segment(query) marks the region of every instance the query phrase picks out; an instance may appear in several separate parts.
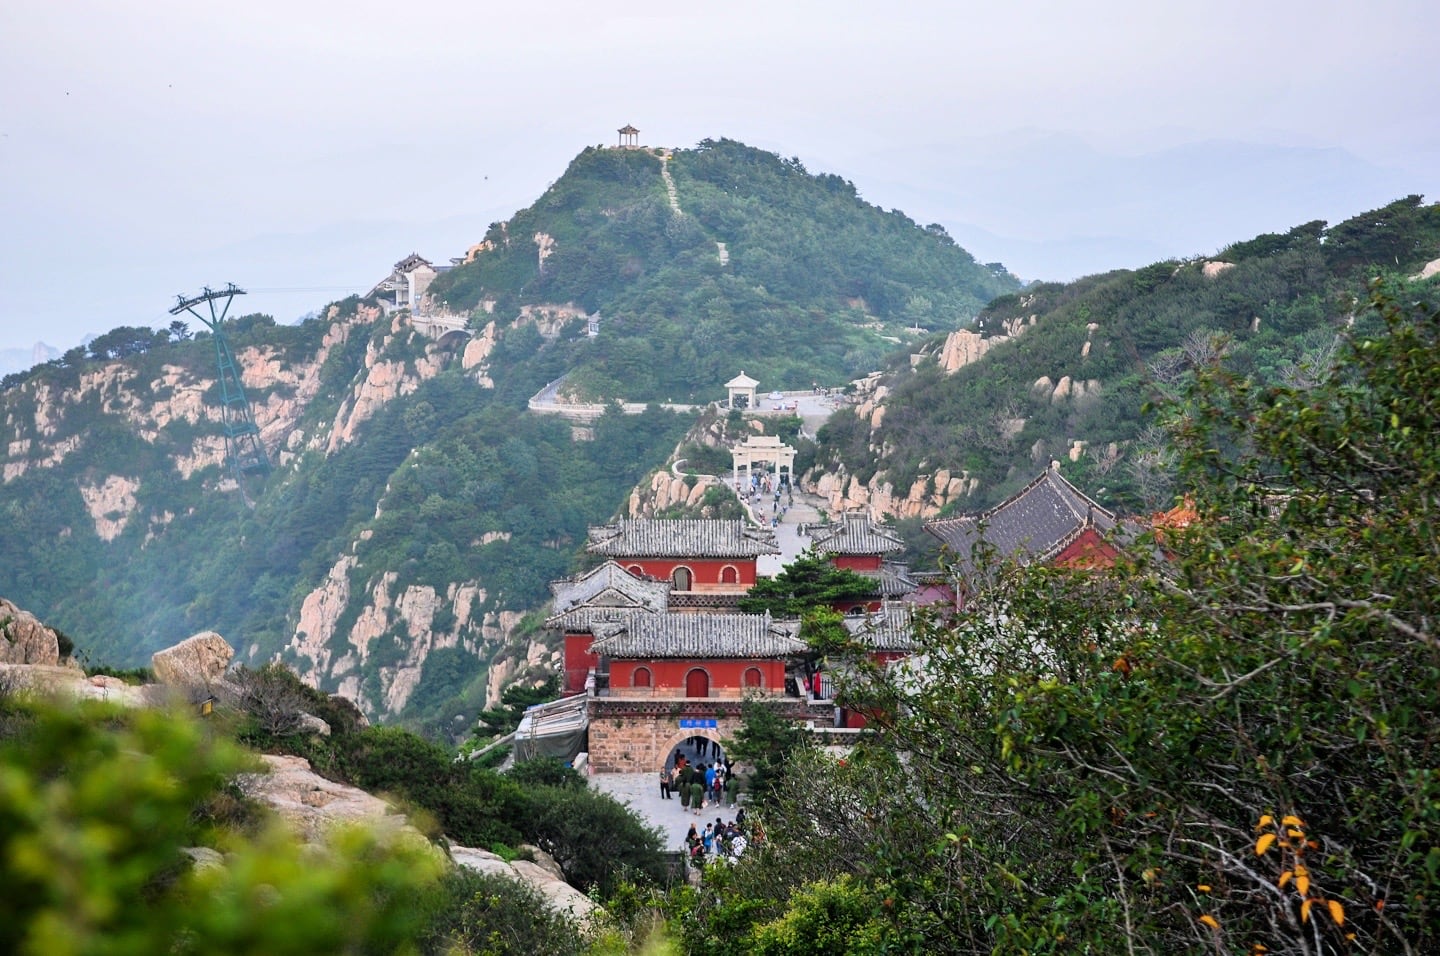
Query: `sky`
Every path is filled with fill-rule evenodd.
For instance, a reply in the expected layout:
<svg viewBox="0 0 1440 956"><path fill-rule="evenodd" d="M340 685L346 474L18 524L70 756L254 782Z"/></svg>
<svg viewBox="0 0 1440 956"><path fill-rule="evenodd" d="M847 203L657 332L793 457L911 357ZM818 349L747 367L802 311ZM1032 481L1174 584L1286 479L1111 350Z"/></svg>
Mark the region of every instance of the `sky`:
<svg viewBox="0 0 1440 956"><path fill-rule="evenodd" d="M0 27L0 354L31 356L37 341L62 350L119 325L168 325L175 296L233 282L249 291L236 312L264 311L284 323L373 285L410 251L442 263L482 237L487 225L531 203L585 145L614 143L618 126L637 125L643 144L688 147L707 137L735 138L853 180L864 199L941 225L982 262L1001 261L1023 279L1064 279L1179 256L1211 255L1229 243L1317 219L1335 222L1413 192L1440 200L1440 22L1432 0L1219 0L1206 4L1119 0L895 0L889 3L797 0L695 4L561 0L504 6L488 0L244 0L4 0Z"/></svg>

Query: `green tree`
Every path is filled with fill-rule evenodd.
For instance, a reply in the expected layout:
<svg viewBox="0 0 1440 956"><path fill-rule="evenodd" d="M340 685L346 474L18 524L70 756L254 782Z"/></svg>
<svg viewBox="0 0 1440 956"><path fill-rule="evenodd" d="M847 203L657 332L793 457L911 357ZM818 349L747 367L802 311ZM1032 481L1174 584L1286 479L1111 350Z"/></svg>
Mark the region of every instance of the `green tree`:
<svg viewBox="0 0 1440 956"><path fill-rule="evenodd" d="M924 899L961 919L951 950L1014 952L1070 947L1108 952L1169 949L1250 952L1430 951L1440 944L1435 900L1440 866L1440 641L1434 634L1440 578L1432 516L1440 499L1440 313L1424 303L1400 302L1379 289L1328 379L1312 387L1259 385L1217 364L1199 370L1195 391L1171 413L1185 485L1199 520L1155 542L1171 559L1157 567L1144 560L1110 575L1033 567L1007 576L964 618L925 637L926 653L876 684L891 698L876 726L885 744L918 766L948 771L915 775L919 808L942 838L925 858Z"/></svg>
<svg viewBox="0 0 1440 956"><path fill-rule="evenodd" d="M741 704L741 724L734 737L723 742L724 748L735 760L747 763L752 767L747 786L754 800L763 803L782 786L795 755L809 744L806 731L775 711L772 705L757 697L748 697Z"/></svg>
<svg viewBox="0 0 1440 956"><path fill-rule="evenodd" d="M438 876L442 860L427 844L401 841L384 844L362 831L338 832L325 854L306 852L296 837L275 824L239 833L222 825L223 784L250 762L241 752L183 714L152 711L118 713L111 709L34 707L5 701L5 739L0 742L0 879L8 889L0 902L0 950L21 954L210 953L291 953L392 951L405 945L420 928L416 906L422 886ZM205 845L225 852L224 866L193 869L184 848Z"/></svg>
<svg viewBox="0 0 1440 956"><path fill-rule="evenodd" d="M773 616L791 618L800 617L809 609L875 599L877 586L875 582L851 570L837 567L822 555L807 553L798 557L772 578L761 578L740 601L740 609L748 614L769 611Z"/></svg>
<svg viewBox="0 0 1440 956"><path fill-rule="evenodd" d="M554 700L558 694L558 677L553 675L538 687L528 687L520 684L510 685L501 694L501 706L484 710L480 713L476 736L483 738L502 736L516 729L529 706Z"/></svg>
<svg viewBox="0 0 1440 956"><path fill-rule="evenodd" d="M427 916L425 928L419 940L423 952L438 954L485 954L489 956L575 956L585 951L584 940L573 921L555 912L543 895L531 886L513 878L458 869L444 877Z"/></svg>
<svg viewBox="0 0 1440 956"><path fill-rule="evenodd" d="M1216 363L1197 370L1195 389L1171 414L1187 493L1199 520L1129 549L1139 559L1107 573L1031 566L1007 571L960 617L944 625L921 622L923 652L897 668L865 671L855 691L873 696L871 731L843 762L800 753L765 806L767 845L708 883L694 912L697 937L719 952L718 935L785 948L844 873L859 882L832 917L865 938L874 900L881 899L891 948L977 953L1214 951L1232 953L1430 952L1437 947L1436 889L1440 878L1440 641L1433 633L1440 571L1431 518L1440 500L1440 313L1424 303L1399 302L1379 290L1328 377L1309 385L1261 385Z"/></svg>

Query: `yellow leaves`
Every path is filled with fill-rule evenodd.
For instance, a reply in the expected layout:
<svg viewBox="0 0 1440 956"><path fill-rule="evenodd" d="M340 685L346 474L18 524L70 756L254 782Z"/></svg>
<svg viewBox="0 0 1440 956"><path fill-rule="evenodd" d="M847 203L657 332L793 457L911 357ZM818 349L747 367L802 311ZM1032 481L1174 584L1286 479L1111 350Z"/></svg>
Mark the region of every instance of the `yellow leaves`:
<svg viewBox="0 0 1440 956"><path fill-rule="evenodd" d="M1200 884L1196 886L1198 891L1204 893L1210 893L1212 889L1211 885L1204 884Z"/></svg>
<svg viewBox="0 0 1440 956"><path fill-rule="evenodd" d="M1276 835L1272 833L1267 833L1260 836L1255 845L1255 852L1257 856L1262 856L1269 850L1276 840Z"/></svg>
<svg viewBox="0 0 1440 956"><path fill-rule="evenodd" d="M1283 889L1294 876L1294 870L1286 870L1281 875L1278 880L1277 884L1279 888Z"/></svg>
<svg viewBox="0 0 1440 956"><path fill-rule="evenodd" d="M1315 903L1323 902L1327 912L1333 922L1338 926L1344 926L1345 917L1343 905L1337 900L1323 900L1319 898L1306 898L1301 905L1301 918L1302 922L1308 921L1311 910Z"/></svg>
<svg viewBox="0 0 1440 956"><path fill-rule="evenodd" d="M1304 827L1303 821L1298 816L1292 815L1287 815L1282 818L1282 825L1286 827Z"/></svg>
<svg viewBox="0 0 1440 956"><path fill-rule="evenodd" d="M1216 918L1208 914L1199 916L1198 921L1203 924L1218 932L1220 928L1220 924Z"/></svg>
<svg viewBox="0 0 1440 956"><path fill-rule="evenodd" d="M1266 814L1261 816L1255 828L1257 832L1273 825L1274 821L1274 817L1268 814Z"/></svg>
<svg viewBox="0 0 1440 956"><path fill-rule="evenodd" d="M1303 867L1296 867L1295 884L1297 891L1302 896L1307 896L1309 891L1310 881L1307 873Z"/></svg>

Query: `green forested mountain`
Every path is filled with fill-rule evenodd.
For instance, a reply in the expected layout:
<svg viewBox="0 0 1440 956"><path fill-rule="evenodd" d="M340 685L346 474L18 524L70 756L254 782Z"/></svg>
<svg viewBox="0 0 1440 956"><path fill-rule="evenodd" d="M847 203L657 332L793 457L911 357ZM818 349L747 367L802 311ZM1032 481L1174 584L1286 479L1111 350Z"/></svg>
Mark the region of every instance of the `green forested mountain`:
<svg viewBox="0 0 1440 956"><path fill-rule="evenodd" d="M150 653L201 629L214 629L259 660L278 654L318 680L316 652L301 660L294 645L301 602L338 569L346 586L326 611L331 644L317 656L351 654L351 691L381 712L397 666L408 660L422 671L398 712L421 715L484 675L487 625L541 604L548 580L567 573L588 525L608 518L636 481L663 459L688 427L685 418L656 410L638 417L611 413L594 424L595 441L575 442L567 423L524 413L524 398L542 378L527 360L497 350L496 358L512 360L510 388L484 389L457 361L408 329L392 335L390 321L351 316L348 340L319 355L316 350L335 320L282 329L264 317L239 320L230 339L243 364L263 355L298 370L320 386L306 406L290 411L294 382L278 381L250 390L260 425L284 424L287 439L272 453L279 465L263 484L252 486L253 508L234 489L216 455L186 475L199 450L217 444L219 422L176 417L157 427L175 393L202 389L209 404L217 401L209 337L159 344L120 362L43 369L5 394L10 419L31 444L27 454L11 454L7 464L20 471L2 489L7 528L0 535L0 590L69 634L90 660L128 666L146 664ZM394 363L411 393L381 404L346 443L327 447L372 369ZM437 596L433 610L407 618L455 640L415 659L407 619L394 604L427 588ZM378 614L361 653L349 636L358 618ZM57 448L70 449L59 462L37 465L35 453ZM111 503L97 503L97 495L117 486L123 490Z"/></svg>
<svg viewBox="0 0 1440 956"><path fill-rule="evenodd" d="M1412 196L1333 226L1313 221L1288 232L1237 242L1209 258L1165 261L1061 284L1038 284L992 301L977 318L977 331L991 339L1023 328L973 362L948 373L933 357L942 352L938 338L924 346L932 361L895 360L883 382L891 387L878 429L851 411L841 411L820 434L822 469L843 469L865 481L906 488L942 467L978 480L978 487L957 506L976 511L1014 491L1046 463L1059 459L1068 476L1103 501L1124 511L1168 507L1173 458L1165 438L1142 411L1147 404L1177 393L1200 366L1223 353L1231 367L1262 382L1299 381L1330 358L1338 332L1348 326L1372 276L1389 276L1402 287L1425 263L1440 257L1440 207Z"/></svg>
<svg viewBox="0 0 1440 956"><path fill-rule="evenodd" d="M526 399L562 375L584 393L611 398L714 398L741 367L771 389L870 370L909 324L959 328L993 295L1017 288L1003 268L979 266L942 233L862 203L843 179L807 174L798 164L725 140L662 156L645 150L587 149L534 206L489 230L492 248L437 280L431 292L472 315L469 345L433 342L371 301L353 297L292 328L252 314L226 324L274 471L239 494L226 472L214 343L206 332L119 328L43 367L5 379L0 450L0 593L68 633L90 661L130 666L198 630L220 631L252 664L277 656L320 685L356 696L372 714L463 727L483 704L489 671L497 647L534 633L526 614L548 598L547 582L571 570L588 526L612 518L636 483L664 463L689 426L689 418L653 409L641 415L606 414L578 441L568 423L528 413ZM582 322L546 325L541 307L568 304L601 314L600 334L589 338ZM671 208L663 167L675 184L680 213Z"/></svg>
<svg viewBox="0 0 1440 956"><path fill-rule="evenodd" d="M981 266L937 225L922 228L898 211L887 212L861 201L853 184L833 175L810 175L800 163L729 140L706 141L695 149L661 153L648 150L586 149L534 205L491 227L485 239L492 247L437 280L431 290L454 308L471 309L489 299L498 317L513 316L524 303L569 302L601 315L604 335L574 351L572 383L584 396L638 400L724 397L718 385L742 368L769 388L804 387L815 381L841 381L875 369L910 326L951 330L967 323L994 296L1015 290L1019 283L998 264ZM662 168L669 171L680 215L671 208Z"/></svg>

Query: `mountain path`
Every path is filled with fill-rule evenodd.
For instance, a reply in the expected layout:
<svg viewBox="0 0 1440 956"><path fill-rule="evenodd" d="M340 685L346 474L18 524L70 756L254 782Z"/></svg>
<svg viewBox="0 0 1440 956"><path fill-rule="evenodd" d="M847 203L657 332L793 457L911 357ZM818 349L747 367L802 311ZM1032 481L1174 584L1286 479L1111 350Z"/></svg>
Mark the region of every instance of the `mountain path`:
<svg viewBox="0 0 1440 956"><path fill-rule="evenodd" d="M677 188L668 168L670 153L666 151L659 154L661 165L661 172L666 188L670 207L676 216L685 216L679 204Z"/></svg>
<svg viewBox="0 0 1440 956"><path fill-rule="evenodd" d="M657 153L661 163L661 174L666 188L669 204L674 214L683 217L685 214L678 201L678 189L667 166L672 154L667 150ZM723 267L729 264L729 255L726 243L717 240L715 244L718 263Z"/></svg>

